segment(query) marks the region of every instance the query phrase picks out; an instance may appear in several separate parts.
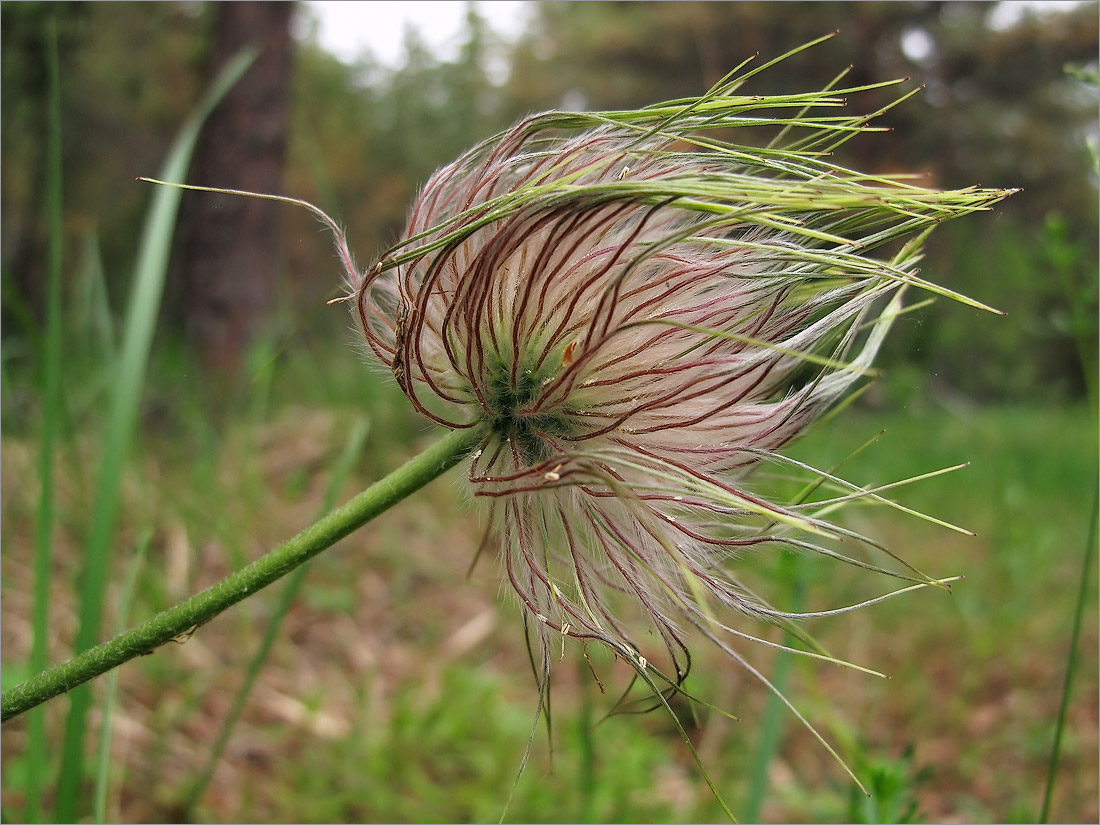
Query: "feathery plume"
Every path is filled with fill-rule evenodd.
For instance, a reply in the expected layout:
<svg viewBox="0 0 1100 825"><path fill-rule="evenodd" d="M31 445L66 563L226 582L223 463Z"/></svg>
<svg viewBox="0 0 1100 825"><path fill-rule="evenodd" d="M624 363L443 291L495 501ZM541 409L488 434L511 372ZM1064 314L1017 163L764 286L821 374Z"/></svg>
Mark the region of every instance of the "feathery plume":
<svg viewBox="0 0 1100 825"><path fill-rule="evenodd" d="M799 616L772 606L739 581L736 561L747 552L783 548L812 552L900 578L910 586L947 586L909 567L888 570L840 548L874 543L823 518L844 500L879 496L821 473L836 496L812 504L771 502L751 489L748 474L763 463L795 464L778 453L866 376L909 286L981 306L921 278L916 267L926 232L945 220L989 207L1009 191L924 189L905 177L862 174L834 164L830 152L857 134L879 130L865 117L839 113L848 95L891 84L772 97L743 94L740 87L758 70L724 80L705 95L630 111L536 114L482 143L433 175L415 202L402 240L360 275L343 247L356 314L367 342L420 413L446 428L484 427L487 435L468 466L473 493L491 502L508 580L538 631L543 687L561 636L605 644L649 678L637 628L623 620L617 606L624 596L640 608L661 641L671 668L658 676L677 686L688 672L688 632L697 631L751 669L734 645L752 636L734 625L737 613L784 626Z"/></svg>

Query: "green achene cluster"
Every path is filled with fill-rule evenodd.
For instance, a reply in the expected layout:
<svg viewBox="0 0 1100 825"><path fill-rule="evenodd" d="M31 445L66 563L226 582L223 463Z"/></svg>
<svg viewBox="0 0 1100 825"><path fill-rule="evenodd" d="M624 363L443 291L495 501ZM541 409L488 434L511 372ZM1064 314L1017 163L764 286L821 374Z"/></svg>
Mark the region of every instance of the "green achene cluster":
<svg viewBox="0 0 1100 825"><path fill-rule="evenodd" d="M574 412L570 404L558 404L534 414L520 412L532 405L547 386L562 370L565 360L565 347L558 347L545 358L536 358L537 349L523 349L514 377L510 352L507 358L494 349L490 351L485 367L484 401L491 414L486 417L492 431L503 440L511 443L528 466L547 460L555 451L543 436L567 436L578 433Z"/></svg>

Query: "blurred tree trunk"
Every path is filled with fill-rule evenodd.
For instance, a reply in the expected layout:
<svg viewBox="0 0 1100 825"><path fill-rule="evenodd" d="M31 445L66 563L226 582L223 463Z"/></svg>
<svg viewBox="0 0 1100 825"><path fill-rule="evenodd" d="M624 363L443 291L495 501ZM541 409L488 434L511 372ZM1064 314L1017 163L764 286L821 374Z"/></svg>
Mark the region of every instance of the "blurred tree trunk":
<svg viewBox="0 0 1100 825"><path fill-rule="evenodd" d="M244 351L265 322L273 306L277 276L282 258L280 220L283 207L269 201L224 195L197 194L185 199L181 230L183 247L182 280L188 331L206 367L231 377L239 372ZM286 151L292 47L289 24L296 5L291 2L226 2L217 4L217 29L210 74L211 78L242 48L253 43L262 50L258 59L210 117L199 139L189 179L193 184L271 193L280 192Z"/></svg>

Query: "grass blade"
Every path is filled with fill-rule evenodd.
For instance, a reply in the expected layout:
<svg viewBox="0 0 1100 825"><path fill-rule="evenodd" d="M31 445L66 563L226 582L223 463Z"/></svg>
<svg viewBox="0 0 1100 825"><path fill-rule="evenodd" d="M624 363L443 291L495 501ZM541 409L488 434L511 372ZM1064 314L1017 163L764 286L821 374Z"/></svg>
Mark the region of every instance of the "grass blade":
<svg viewBox="0 0 1100 825"><path fill-rule="evenodd" d="M759 738L750 768L749 785L744 808L741 815L744 822L760 822L762 808L768 789L768 771L780 743L786 708L776 694L772 694L768 698L760 725ZM805 580L804 559L800 556L784 553L779 559L779 579L794 582L793 610L801 610L805 602ZM795 655L784 651L779 651L775 661L773 683L779 692L785 691ZM784 643L793 644L794 637L788 636Z"/></svg>
<svg viewBox="0 0 1100 825"><path fill-rule="evenodd" d="M81 340L91 347L97 361L111 365L116 355L115 347L116 333L110 307L102 258L97 230L93 227L85 232L75 292L76 298L73 327Z"/></svg>
<svg viewBox="0 0 1100 825"><path fill-rule="evenodd" d="M1038 821L1042 823L1048 823L1054 787L1057 775L1062 735L1065 725L1072 688L1072 684L1077 665L1077 653L1082 623L1091 583L1090 572L1093 559L1096 553L1098 532L1098 516L1100 516L1100 481L1095 489L1086 546L1084 554L1074 618L1074 622L1059 712L1056 724L1048 770L1048 774L1041 811Z"/></svg>
<svg viewBox="0 0 1100 825"><path fill-rule="evenodd" d="M95 822L99 823L108 822L106 814L111 742L111 717L117 701L117 692L118 670L113 670L107 677L99 741L99 747L93 808ZM137 551L132 559L128 576L120 598L118 615L116 621L116 633L122 632L125 628L137 581L151 537L150 530L140 540Z"/></svg>
<svg viewBox="0 0 1100 825"><path fill-rule="evenodd" d="M261 642L249 664L244 678L212 749L204 769L188 792L183 808L185 821L195 821L194 809L201 799L210 781L262 667L274 642L283 621L300 589L310 565L306 563L299 567L291 574L282 590ZM345 447L336 464L318 516L324 515L333 507L340 488L350 473L362 449L368 429L367 419L360 419L352 429Z"/></svg>
<svg viewBox="0 0 1100 825"><path fill-rule="evenodd" d="M160 302L180 198L180 190L165 187L153 193L153 201L144 227L124 329L122 347L113 385L102 458L96 486L96 497L87 544L81 594L80 621L73 652L77 654L98 642L111 545L119 505L122 470L135 425L149 350ZM72 692L70 711L66 724L55 814L57 821L77 821L80 806L86 720L91 701L90 687L85 684ZM254 48L241 52L221 74L179 134L160 174L168 180L183 181L201 126L207 116L258 55Z"/></svg>
<svg viewBox="0 0 1100 825"><path fill-rule="evenodd" d="M46 32L49 93L48 113L46 202L48 234L48 271L44 368L44 388L40 464L40 497L36 514L32 626L34 632L29 664L32 672L38 672L48 667L49 611L52 564L52 541L54 522L54 460L55 444L63 416L61 393L62 341L61 273L63 240L60 81L56 19L50 19ZM46 737L44 711L39 710L28 719L28 767L25 816L27 822L38 822L41 815L42 788L47 771Z"/></svg>

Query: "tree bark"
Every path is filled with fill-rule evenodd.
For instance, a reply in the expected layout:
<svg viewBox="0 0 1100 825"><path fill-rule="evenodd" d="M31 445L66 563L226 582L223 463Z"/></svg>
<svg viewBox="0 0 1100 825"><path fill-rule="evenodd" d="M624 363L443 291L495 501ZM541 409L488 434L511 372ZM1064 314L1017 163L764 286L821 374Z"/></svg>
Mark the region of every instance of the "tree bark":
<svg viewBox="0 0 1100 825"><path fill-rule="evenodd" d="M224 195L204 194L188 197L183 217L182 283L188 333L198 350L204 367L229 377L237 376L247 347L261 329L272 308L282 258L280 220L283 208L269 201ZM212 77L243 47L254 43L262 54L208 120L199 141L189 177L193 184L271 193L280 193L286 152L292 46L289 24L296 4L289 2L225 2L217 4L217 33L211 68Z"/></svg>

